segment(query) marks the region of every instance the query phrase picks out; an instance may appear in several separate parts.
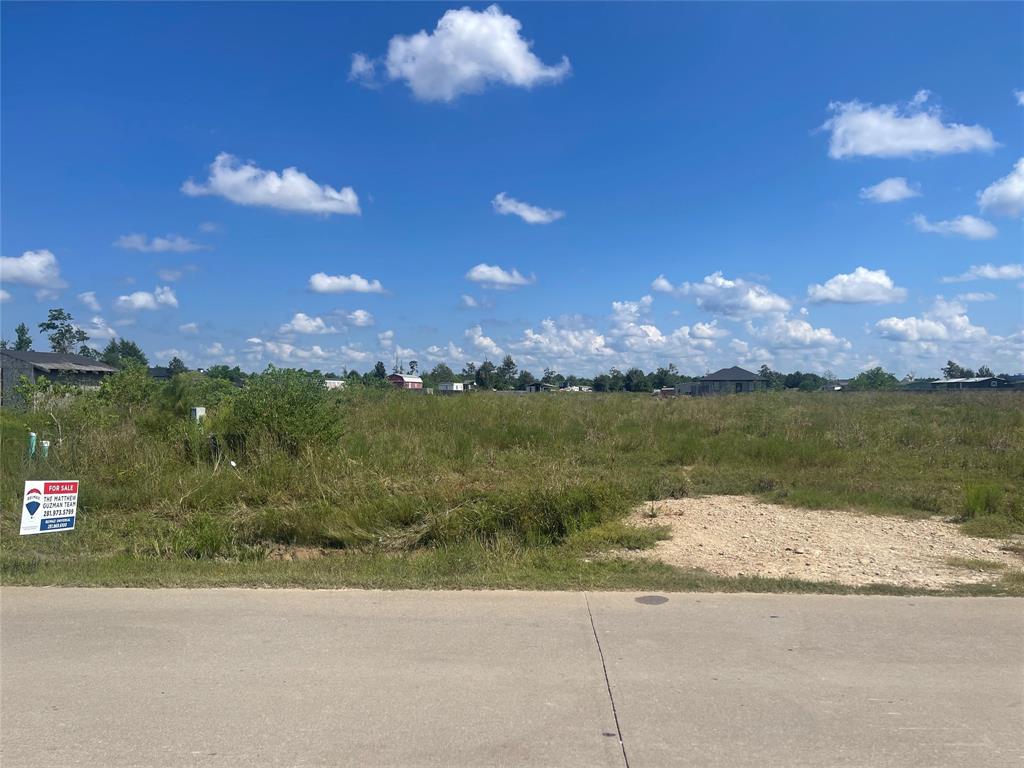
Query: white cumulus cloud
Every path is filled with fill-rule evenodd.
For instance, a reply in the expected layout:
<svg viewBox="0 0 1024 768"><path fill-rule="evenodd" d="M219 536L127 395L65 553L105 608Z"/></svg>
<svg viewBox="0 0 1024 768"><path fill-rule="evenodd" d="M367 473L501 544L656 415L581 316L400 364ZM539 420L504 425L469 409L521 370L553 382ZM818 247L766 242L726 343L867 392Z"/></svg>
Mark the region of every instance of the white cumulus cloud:
<svg viewBox="0 0 1024 768"><path fill-rule="evenodd" d="M4 289L0 289L0 303L5 303L11 299L11 294Z"/></svg>
<svg viewBox="0 0 1024 768"><path fill-rule="evenodd" d="M185 237L174 234L169 234L164 237L147 238L145 234L138 233L121 236L114 242L114 246L124 249L142 252L191 252L208 248L209 246L196 243Z"/></svg>
<svg viewBox="0 0 1024 768"><path fill-rule="evenodd" d="M847 102L833 102L828 107L833 116L821 126L831 133L829 155L837 159L861 156L886 157L903 157L927 154L937 155L995 149L997 144L990 131L982 126L943 122L941 111L937 107L925 108L929 95L927 91L920 92L906 105L889 104L873 105L854 100Z"/></svg>
<svg viewBox="0 0 1024 768"><path fill-rule="evenodd" d="M360 214L358 196L351 187L334 188L325 184L319 184L295 167L286 168L280 173L262 169L250 162L243 162L229 153L222 152L213 160L207 181L201 184L189 179L180 187L183 193L190 196L214 195L223 197L239 205L268 207L289 211L327 215L334 214Z"/></svg>
<svg viewBox="0 0 1024 768"><path fill-rule="evenodd" d="M343 293L347 292L364 293L383 293L384 289L379 280L369 280L357 274L346 275L328 275L322 271L310 276L309 285L311 290L318 293Z"/></svg>
<svg viewBox="0 0 1024 768"><path fill-rule="evenodd" d="M788 318L777 314L758 328L748 323L748 332L766 343L769 348L782 349L820 348L824 349L840 347L848 348L852 345L845 339L837 336L828 328L816 328L807 321L799 318Z"/></svg>
<svg viewBox="0 0 1024 768"><path fill-rule="evenodd" d="M997 298L995 294L990 292L966 292L956 296L956 301L965 303L976 302L984 302L993 301Z"/></svg>
<svg viewBox="0 0 1024 768"><path fill-rule="evenodd" d="M565 57L556 65L545 65L531 50L531 42L520 37L521 23L512 16L504 14L496 4L476 12L468 7L446 11L432 32L422 30L412 36L396 35L390 40L384 64L389 79L405 81L416 98L425 101L452 101L461 95L480 92L493 83L526 88L560 81L568 75L571 63ZM349 78L372 86L376 81L377 62L360 53L353 55Z"/></svg>
<svg viewBox="0 0 1024 768"><path fill-rule="evenodd" d="M114 338L118 336L117 331L111 327L101 316L95 316L91 318L91 323L83 329L91 339L110 338Z"/></svg>
<svg viewBox="0 0 1024 768"><path fill-rule="evenodd" d="M19 257L0 257L0 278L3 282L27 285L47 290L62 288L66 286L60 275L58 262L54 254L48 250L26 251Z"/></svg>
<svg viewBox="0 0 1024 768"><path fill-rule="evenodd" d="M178 307L178 301L173 290L167 286L157 286L153 292L137 291L127 295L119 296L115 304L119 309L131 311L143 310L152 311L165 307Z"/></svg>
<svg viewBox="0 0 1024 768"><path fill-rule="evenodd" d="M348 79L352 82L357 82L368 87L374 87L377 85L376 68L376 63L364 54L356 52L352 55L349 75Z"/></svg>
<svg viewBox="0 0 1024 768"><path fill-rule="evenodd" d="M441 347L437 345L432 345L426 348L425 353L427 357L434 361L444 361L456 366L464 361L466 357L464 350L453 342L449 341L446 347Z"/></svg>
<svg viewBox="0 0 1024 768"><path fill-rule="evenodd" d="M288 322L280 326L279 333L284 334L323 334L338 333L337 329L328 325L321 317L312 317L302 312L294 313L293 318Z"/></svg>
<svg viewBox="0 0 1024 768"><path fill-rule="evenodd" d="M651 286L654 291L670 292L678 296L694 297L699 308L728 317L739 317L776 312L787 312L790 308L790 302L762 285L738 278L730 279L724 277L721 271L716 271L698 283L685 282L675 288L663 275L656 278Z"/></svg>
<svg viewBox="0 0 1024 768"><path fill-rule="evenodd" d="M512 347L542 359L565 361L578 361L582 363L612 357L617 353L609 344L606 336L595 329L586 327L572 327L564 324L560 325L550 317L541 322L538 331L531 328L525 330L521 339Z"/></svg>
<svg viewBox="0 0 1024 768"><path fill-rule="evenodd" d="M916 213L912 218L913 225L921 232L937 234L944 236L960 236L975 240L992 239L998 235L998 229L988 221L969 215L963 215L950 220L930 221L924 216Z"/></svg>
<svg viewBox="0 0 1024 768"><path fill-rule="evenodd" d="M88 291L86 292L79 293L77 297L81 303L94 312L99 312L102 308L98 300L94 291Z"/></svg>
<svg viewBox="0 0 1024 768"><path fill-rule="evenodd" d="M349 324L358 327L368 327L374 325L374 318L372 314L366 310L362 309L356 309L345 316Z"/></svg>
<svg viewBox="0 0 1024 768"><path fill-rule="evenodd" d="M988 336L985 328L973 325L967 315L964 305L956 301L949 301L941 297L937 297L932 307L921 316L883 318L874 324L881 336L892 340L904 342L931 342L940 341L963 342L981 342L987 340Z"/></svg>
<svg viewBox="0 0 1024 768"><path fill-rule="evenodd" d="M1010 173L994 182L984 190L978 194L978 205L984 211L989 211L993 213L1016 217L1021 216L1024 211L1024 157L1018 159Z"/></svg>
<svg viewBox="0 0 1024 768"><path fill-rule="evenodd" d="M890 177L872 186L860 189L860 198L879 203L886 203L895 202L922 195L917 187L911 187L905 177Z"/></svg>
<svg viewBox="0 0 1024 768"><path fill-rule="evenodd" d="M466 273L465 278L472 282L478 283L487 288L502 289L510 289L531 284L536 280L532 277L525 277L516 269L506 270L499 266L482 263L473 267Z"/></svg>
<svg viewBox="0 0 1024 768"><path fill-rule="evenodd" d="M198 334L199 330L198 324L195 322L189 322L178 326L178 331L183 334L193 335Z"/></svg>
<svg viewBox="0 0 1024 768"><path fill-rule="evenodd" d="M957 276L944 277L942 282L947 283L966 282L980 279L1001 280L1014 280L1024 278L1024 264L1017 264L995 265L991 264L973 265L965 272Z"/></svg>
<svg viewBox="0 0 1024 768"><path fill-rule="evenodd" d="M474 348L485 355L486 357L493 358L501 357L504 353L503 349L490 337L486 336L483 331L481 326L478 324L466 330L464 336L472 344Z"/></svg>
<svg viewBox="0 0 1024 768"><path fill-rule="evenodd" d="M858 266L852 273L835 275L823 284L814 284L808 287L808 300L817 303L827 302L838 303L890 303L903 301L907 294L906 290L896 286L884 269L872 270Z"/></svg>
<svg viewBox="0 0 1024 768"><path fill-rule="evenodd" d="M566 213L558 210L541 208L512 198L501 192L492 201L492 205L495 211L502 215L514 215L519 217L524 221L530 224L544 224L551 223L564 217Z"/></svg>

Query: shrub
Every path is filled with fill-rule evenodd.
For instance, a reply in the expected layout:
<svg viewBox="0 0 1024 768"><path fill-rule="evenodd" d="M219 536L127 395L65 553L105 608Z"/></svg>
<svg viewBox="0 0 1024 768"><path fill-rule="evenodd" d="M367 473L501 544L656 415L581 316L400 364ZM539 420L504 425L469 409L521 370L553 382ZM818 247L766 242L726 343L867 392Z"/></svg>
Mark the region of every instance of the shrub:
<svg viewBox="0 0 1024 768"><path fill-rule="evenodd" d="M966 485L964 496L964 501L962 513L963 519L968 520L988 515L999 515L1003 494L1002 489L997 485L990 483L975 483Z"/></svg>
<svg viewBox="0 0 1024 768"><path fill-rule="evenodd" d="M323 376L298 370L276 368L270 365L264 373L251 376L244 387L234 399L232 413L233 431L251 438L267 435L292 455L297 455L304 444L325 445L335 442L341 434L341 412L325 388Z"/></svg>
<svg viewBox="0 0 1024 768"><path fill-rule="evenodd" d="M117 373L107 377L102 381L100 389L100 399L121 411L123 415L132 416L138 412L144 405L150 401L158 389L158 385L149 375L147 370L144 366L136 364L130 364Z"/></svg>
<svg viewBox="0 0 1024 768"><path fill-rule="evenodd" d="M206 407L208 411L215 410L238 393L239 389L230 380L219 378L212 378L196 372L187 372L176 374L165 389L165 400L178 417L187 417L192 407L199 406Z"/></svg>

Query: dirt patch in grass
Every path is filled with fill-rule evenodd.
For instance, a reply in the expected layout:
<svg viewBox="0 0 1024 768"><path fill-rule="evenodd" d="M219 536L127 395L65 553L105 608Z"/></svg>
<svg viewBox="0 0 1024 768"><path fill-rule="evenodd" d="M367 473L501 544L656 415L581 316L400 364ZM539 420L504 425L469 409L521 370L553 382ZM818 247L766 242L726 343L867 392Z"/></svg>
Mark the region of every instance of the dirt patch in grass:
<svg viewBox="0 0 1024 768"><path fill-rule="evenodd" d="M282 561L311 560L318 559L330 555L333 551L320 547L294 546L279 544L275 544L268 548L266 552L266 560L273 560ZM338 553L338 550L333 550L334 554Z"/></svg>
<svg viewBox="0 0 1024 768"><path fill-rule="evenodd" d="M779 506L744 496L707 496L646 503L632 514L629 522L640 527L669 526L671 537L644 551L623 556L656 559L671 565L702 569L721 576L752 576L827 581L856 586L878 583L921 588L944 588L964 584L979 584L999 581L1006 573L1024 573L1024 560L1012 543L973 538L963 535L955 525L934 519L911 520L841 511L809 510ZM961 563L983 562L992 563L991 569L961 567Z"/></svg>

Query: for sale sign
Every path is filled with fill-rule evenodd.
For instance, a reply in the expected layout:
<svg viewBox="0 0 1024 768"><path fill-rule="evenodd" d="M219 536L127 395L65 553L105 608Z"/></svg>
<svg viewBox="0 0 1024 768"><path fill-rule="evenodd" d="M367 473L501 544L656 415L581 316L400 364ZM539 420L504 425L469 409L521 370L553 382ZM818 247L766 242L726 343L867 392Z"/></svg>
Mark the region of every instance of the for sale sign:
<svg viewBox="0 0 1024 768"><path fill-rule="evenodd" d="M75 529L79 481L25 481L25 487L20 531L21 535L27 535Z"/></svg>

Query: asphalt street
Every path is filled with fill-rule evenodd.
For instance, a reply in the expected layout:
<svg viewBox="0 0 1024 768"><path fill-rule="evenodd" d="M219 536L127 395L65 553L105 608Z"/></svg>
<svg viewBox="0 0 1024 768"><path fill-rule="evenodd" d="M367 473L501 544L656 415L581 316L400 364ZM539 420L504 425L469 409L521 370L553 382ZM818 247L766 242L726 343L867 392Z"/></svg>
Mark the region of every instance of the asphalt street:
<svg viewBox="0 0 1024 768"><path fill-rule="evenodd" d="M1024 764L1024 602L1015 599L761 595L595 593L3 588L0 592L0 762L5 768L75 766L585 766L1019 766Z"/></svg>

